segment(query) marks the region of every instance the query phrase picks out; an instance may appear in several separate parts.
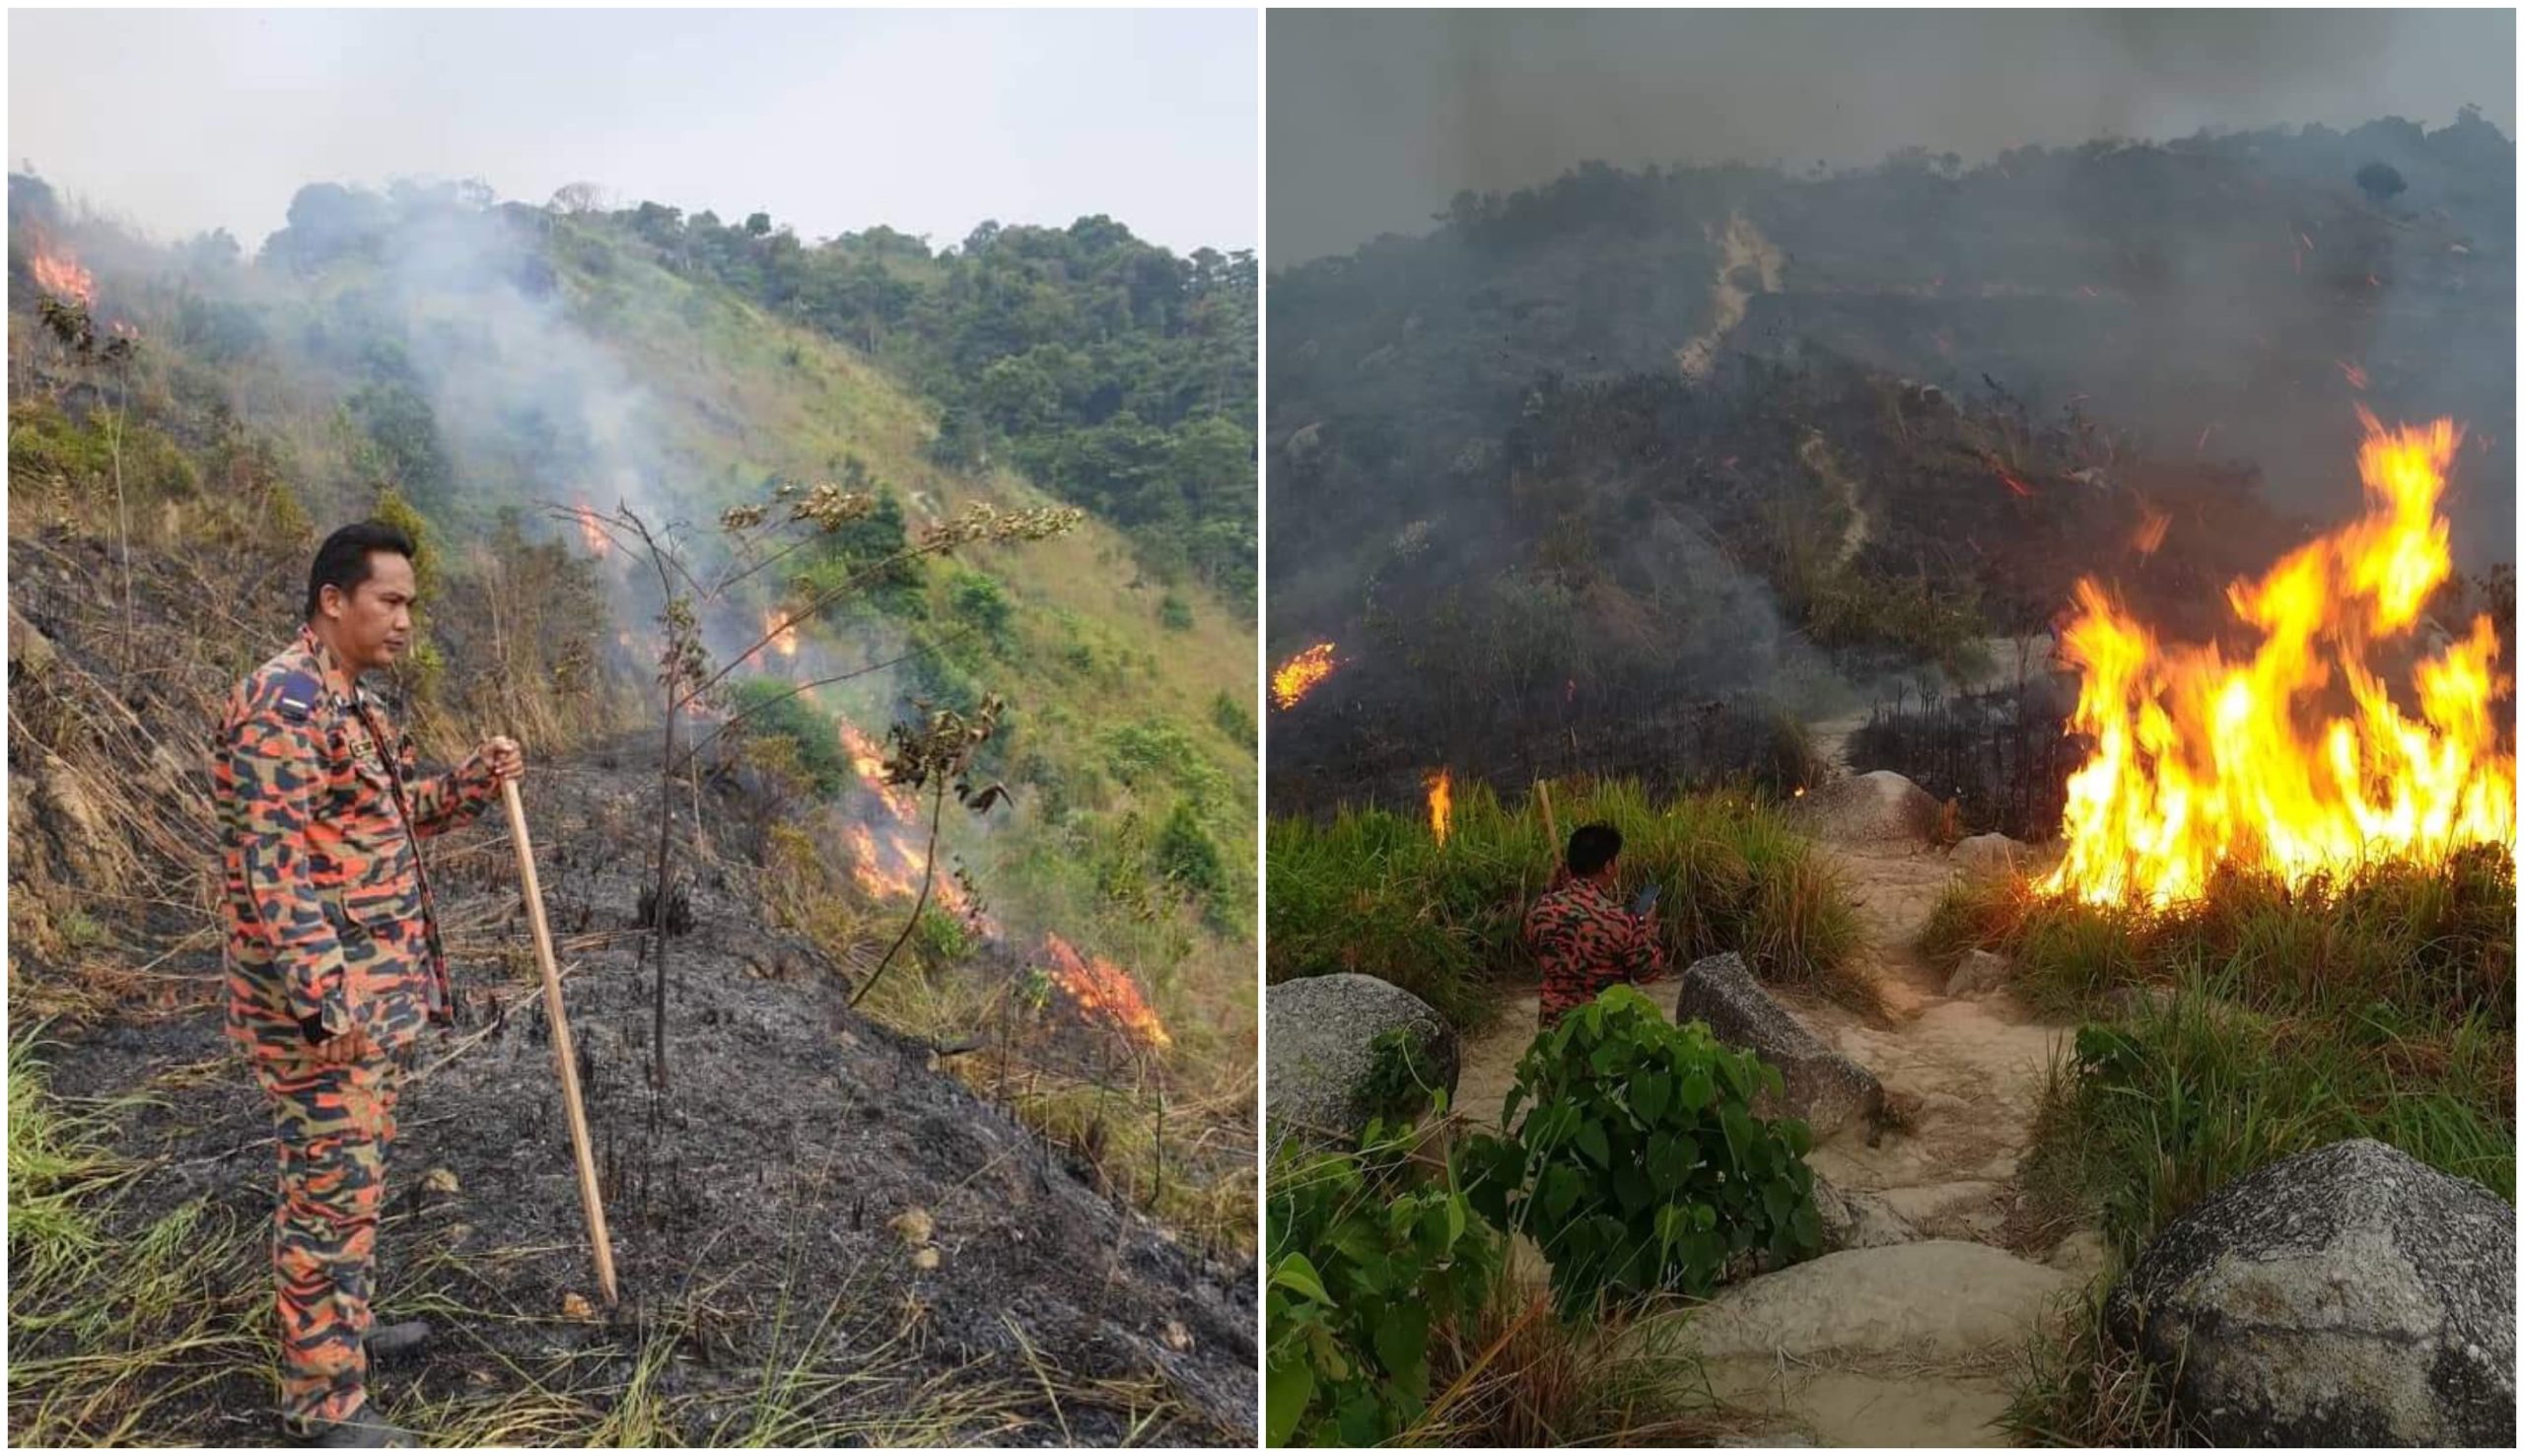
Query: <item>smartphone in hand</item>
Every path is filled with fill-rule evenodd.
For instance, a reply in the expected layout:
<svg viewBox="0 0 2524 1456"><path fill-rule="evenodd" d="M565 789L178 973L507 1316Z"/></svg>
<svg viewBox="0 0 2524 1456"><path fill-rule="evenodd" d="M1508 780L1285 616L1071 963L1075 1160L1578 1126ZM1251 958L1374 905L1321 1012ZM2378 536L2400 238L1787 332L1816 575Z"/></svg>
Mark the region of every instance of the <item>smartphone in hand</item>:
<svg viewBox="0 0 2524 1456"><path fill-rule="evenodd" d="M1631 903L1630 909L1634 915L1644 917L1654 910L1660 891L1660 886L1651 882L1643 888Z"/></svg>

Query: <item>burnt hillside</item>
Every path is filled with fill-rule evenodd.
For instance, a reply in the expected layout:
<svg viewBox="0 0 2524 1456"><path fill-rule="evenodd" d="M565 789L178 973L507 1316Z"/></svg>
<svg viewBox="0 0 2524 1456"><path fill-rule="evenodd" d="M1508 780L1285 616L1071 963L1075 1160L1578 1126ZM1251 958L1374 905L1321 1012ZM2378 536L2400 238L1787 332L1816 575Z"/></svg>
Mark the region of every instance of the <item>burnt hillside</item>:
<svg viewBox="0 0 2524 1456"><path fill-rule="evenodd" d="M428 1039L404 1102L380 1266L388 1309L425 1314L450 1332L420 1364L385 1375L386 1399L440 1435L515 1445L606 1431L641 1444L865 1441L1250 1440L1254 1319L1248 1259L1201 1253L1115 1196L1094 1157L1032 1130L985 1095L994 1074L1092 1063L1099 1039L1057 1002L947 1052L883 1027L845 1005L866 967L837 961L801 930L794 889L750 856L743 826L766 816L743 776L713 776L699 808L716 830L691 876L690 927L673 936L673 1090L661 1098L648 1085L652 975L637 910L658 795L654 736L599 740L532 766L526 791L626 1299L611 1319L584 1311L594 1291L527 925L498 814L435 846L431 862L466 1021ZM129 1276L180 1280L184 1299L84 1315L35 1235L12 1241L12 1434L103 1438L121 1432L214 1446L266 1438L245 1415L265 1407L270 1144L266 1108L222 1038L217 937L199 931L210 832L200 722L222 668L173 651L200 630L186 615L266 617L290 591L277 571L248 571L231 597L156 552L137 560L136 643L154 671L123 673L120 593L104 549L60 534L12 542L12 1013L30 1031L12 1062L12 1104L109 1141L112 1199L89 1217L97 1247L125 1249ZM12 1193L46 1213L63 1189L13 1168Z"/></svg>
<svg viewBox="0 0 2524 1456"><path fill-rule="evenodd" d="M1684 755L1680 727L1641 728L1684 706L1746 696L1742 718L1838 716L1985 667L1988 639L2042 633L2082 574L2105 576L2177 635L2216 631L2223 586L2354 507L2358 414L2462 420L2469 433L2446 499L2461 569L2484 575L2513 534L2513 143L2473 115L2432 134L2403 123L2007 153L1979 168L1912 153L1862 173L1798 177L1742 166L1630 173L1590 164L1540 189L1458 199L1435 232L1288 269L1270 290L1274 659L1329 639L1345 664L1301 706L1274 713L1273 780L1338 785L1350 760L1497 761L1514 771L1658 774ZM1718 752L1715 768L1774 778L1775 752ZM2399 192L2358 182L2370 167L2391 168Z"/></svg>

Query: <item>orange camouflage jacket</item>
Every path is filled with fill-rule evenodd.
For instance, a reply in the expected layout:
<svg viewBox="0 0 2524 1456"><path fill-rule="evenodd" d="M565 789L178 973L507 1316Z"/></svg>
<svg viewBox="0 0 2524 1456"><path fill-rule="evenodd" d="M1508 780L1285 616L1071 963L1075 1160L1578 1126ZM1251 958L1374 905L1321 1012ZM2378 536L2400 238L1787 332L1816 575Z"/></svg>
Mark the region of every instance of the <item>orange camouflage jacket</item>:
<svg viewBox="0 0 2524 1456"><path fill-rule="evenodd" d="M1541 968L1540 1025L1549 1029L1569 1010L1584 1005L1614 983L1651 981L1668 968L1664 949L1641 918L1619 904L1593 881L1567 875L1564 870L1551 889L1530 907L1523 925L1526 939Z"/></svg>
<svg viewBox="0 0 2524 1456"><path fill-rule="evenodd" d="M418 840L466 823L497 796L497 779L477 756L452 772L420 779L413 745L394 732L381 704L350 680L311 629L246 678L233 691L213 752L214 797L222 826L229 1033L252 1056L281 1056L303 1051L318 1027L326 1037L357 1027L389 1052L411 1043L425 1023L452 1024L453 997L418 853Z"/></svg>

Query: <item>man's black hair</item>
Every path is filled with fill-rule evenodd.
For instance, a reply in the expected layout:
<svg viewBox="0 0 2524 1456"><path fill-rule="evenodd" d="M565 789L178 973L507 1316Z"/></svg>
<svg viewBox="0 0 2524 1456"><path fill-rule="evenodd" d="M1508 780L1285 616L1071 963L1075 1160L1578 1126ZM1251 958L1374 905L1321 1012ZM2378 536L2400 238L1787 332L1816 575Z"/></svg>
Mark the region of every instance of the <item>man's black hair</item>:
<svg viewBox="0 0 2524 1456"><path fill-rule="evenodd" d="M1567 867L1573 875L1583 877L1594 874L1618 856L1623 844L1622 835L1609 823L1592 823L1580 827L1572 834L1567 853Z"/></svg>
<svg viewBox="0 0 2524 1456"><path fill-rule="evenodd" d="M371 555L382 552L399 555L410 561L417 550L409 536L395 526L377 520L368 520L337 528L318 547L311 571L305 608L306 619L313 621L319 613L322 589L330 585L349 596L373 575Z"/></svg>

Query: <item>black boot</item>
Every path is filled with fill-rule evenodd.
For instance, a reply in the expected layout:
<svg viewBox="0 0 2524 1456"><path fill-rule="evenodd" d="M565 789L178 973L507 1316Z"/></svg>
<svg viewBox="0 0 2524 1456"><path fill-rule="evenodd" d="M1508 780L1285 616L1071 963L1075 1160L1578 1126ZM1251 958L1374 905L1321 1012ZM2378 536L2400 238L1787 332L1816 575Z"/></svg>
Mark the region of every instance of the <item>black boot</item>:
<svg viewBox="0 0 2524 1456"><path fill-rule="evenodd" d="M396 1323L373 1326L364 1339L364 1348L371 1358L390 1358L418 1351L427 1344L434 1332L428 1321L416 1319Z"/></svg>
<svg viewBox="0 0 2524 1456"><path fill-rule="evenodd" d="M364 1403L361 1410L345 1421L326 1423L317 1428L306 1442L309 1446L365 1449L416 1447L421 1444L417 1436L378 1416L372 1405Z"/></svg>

